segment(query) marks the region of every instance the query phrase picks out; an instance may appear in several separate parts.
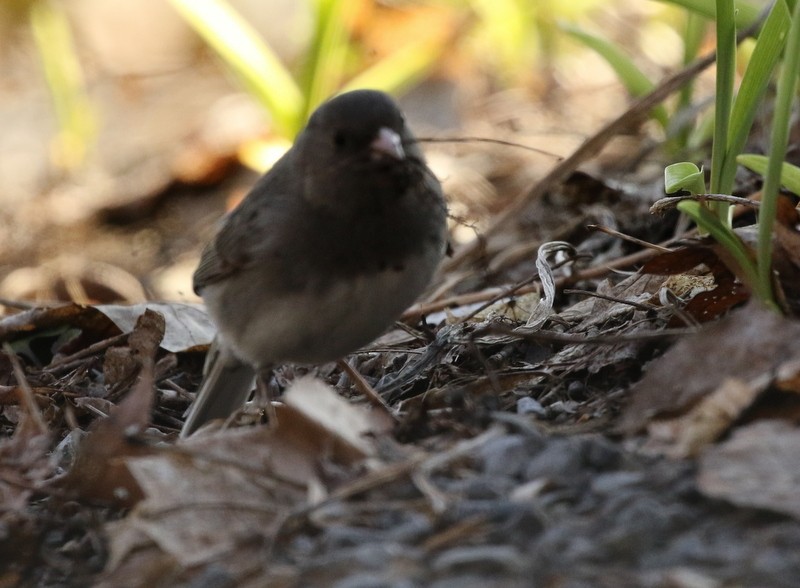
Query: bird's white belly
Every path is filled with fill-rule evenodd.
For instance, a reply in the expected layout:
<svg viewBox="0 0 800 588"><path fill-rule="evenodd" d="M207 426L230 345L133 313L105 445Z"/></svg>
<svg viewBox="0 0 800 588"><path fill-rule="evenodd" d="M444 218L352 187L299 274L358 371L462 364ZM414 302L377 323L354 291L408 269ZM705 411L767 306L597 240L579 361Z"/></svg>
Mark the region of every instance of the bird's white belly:
<svg viewBox="0 0 800 588"><path fill-rule="evenodd" d="M416 258L409 261L402 271L386 271L376 274L359 276L330 286L322 293L310 289L279 297L257 294L258 283L247 281L246 274L236 289L229 283L224 293L211 285L202 294L223 338L240 358L258 367L287 362L322 363L335 360L366 345L381 334L418 296L428 283L435 268L435 259ZM252 307L238 304L246 299Z"/></svg>

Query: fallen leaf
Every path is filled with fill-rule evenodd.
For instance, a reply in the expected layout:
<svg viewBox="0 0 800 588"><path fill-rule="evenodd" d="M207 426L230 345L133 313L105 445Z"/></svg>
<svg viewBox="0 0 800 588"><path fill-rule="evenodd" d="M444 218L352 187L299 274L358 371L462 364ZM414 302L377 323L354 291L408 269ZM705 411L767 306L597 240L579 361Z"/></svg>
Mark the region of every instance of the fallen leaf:
<svg viewBox="0 0 800 588"><path fill-rule="evenodd" d="M766 377L768 383L782 364L796 361L798 352L796 342L800 337L800 324L758 306L751 304L673 345L667 352L647 366L645 375L631 390L631 401L623 412L619 427L620 431L629 434L637 433L656 417L672 417L683 413L721 386L725 379L731 378L746 382L757 382Z"/></svg>
<svg viewBox="0 0 800 588"><path fill-rule="evenodd" d="M740 417L743 412L753 404L769 383L770 377L767 373L752 383L733 378L726 378L719 387L704 398L686 414L675 419L655 420L648 425L649 440L647 444L647 450L664 453L674 458L684 458L697 455L704 447L715 441Z"/></svg>
<svg viewBox="0 0 800 588"><path fill-rule="evenodd" d="M645 263L641 271L648 274L679 276L690 276L694 281L699 277L690 273L701 265L708 268L706 273L713 277L713 286L698 288L691 292L676 292L680 297L689 299L682 310L701 322L707 322L715 319L724 314L734 307L748 300L749 292L735 277L728 267L718 256L716 247L698 244L661 254ZM669 326L679 326L683 324L679 317L674 317Z"/></svg>
<svg viewBox="0 0 800 588"><path fill-rule="evenodd" d="M13 435L9 438L0 440L0 523L9 524L9 518L22 516L31 495L37 487L41 485L54 474L55 466L48 458L50 447L50 433L42 431L37 421L26 413L22 413Z"/></svg>
<svg viewBox="0 0 800 588"><path fill-rule="evenodd" d="M210 318L201 305L185 303L149 303L128 306L122 305L102 305L95 307L111 320L121 332L130 332L138 319L146 310L154 311L163 316L165 323L164 333L160 345L164 350L172 352L184 352L207 346L215 336L216 330Z"/></svg>
<svg viewBox="0 0 800 588"><path fill-rule="evenodd" d="M108 527L111 553L106 576L107 585L120 585L133 573L130 563L159 562L170 574L199 573L204 566L215 565L234 578L242 576L272 540L286 517L292 512L315 503L329 494L328 487L350 479L368 457L376 454L371 437L383 431L383 421L374 419L371 412L348 403L322 382L309 378L300 378L285 394L286 404L276 406L276 426L203 431L155 454L128 460L129 470L145 497L125 519ZM336 479L332 481L328 475L335 467ZM373 456L370 463L380 464Z"/></svg>
<svg viewBox="0 0 800 588"><path fill-rule="evenodd" d="M164 335L161 344L162 348L171 352L184 352L207 346L214 337L216 329L201 305L182 303L146 303L135 305L113 305L83 306L75 304L29 310L0 319L0 341L12 341L29 335L35 332L58 328L70 328L91 332L99 340L125 333L130 333L139 319L147 309L157 312L164 317L165 323Z"/></svg>
<svg viewBox="0 0 800 588"><path fill-rule="evenodd" d="M740 506L762 508L800 518L800 428L781 420L767 420L754 423L736 430L726 442L708 449L700 458L697 480L700 490L708 496L723 499Z"/></svg>
<svg viewBox="0 0 800 588"><path fill-rule="evenodd" d="M131 506L143 497L142 491L131 475L124 459L134 455L145 455L152 452L151 447L130 441L132 437L143 432L149 423L154 399L154 387L153 374L155 357L164 329L164 318L153 310L146 310L137 323L129 339L130 347L126 347L132 360L139 363L138 380L126 397L111 410L108 417L93 422L88 434L79 447L74 464L63 482L64 486L86 499L123 506Z"/></svg>

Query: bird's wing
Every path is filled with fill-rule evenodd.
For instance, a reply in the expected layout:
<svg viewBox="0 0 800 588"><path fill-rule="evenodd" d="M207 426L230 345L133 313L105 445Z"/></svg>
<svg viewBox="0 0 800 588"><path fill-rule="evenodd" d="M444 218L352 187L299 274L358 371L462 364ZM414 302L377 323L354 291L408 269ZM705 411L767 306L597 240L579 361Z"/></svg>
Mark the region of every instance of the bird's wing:
<svg viewBox="0 0 800 588"><path fill-rule="evenodd" d="M199 264L193 276L193 286L196 294L207 285L223 280L238 272L253 266L266 252L275 247L278 233L285 233L283 225L289 209L298 207L300 199L290 171L291 161L285 155L268 173L259 180L241 203L225 217L219 231L203 250Z"/></svg>

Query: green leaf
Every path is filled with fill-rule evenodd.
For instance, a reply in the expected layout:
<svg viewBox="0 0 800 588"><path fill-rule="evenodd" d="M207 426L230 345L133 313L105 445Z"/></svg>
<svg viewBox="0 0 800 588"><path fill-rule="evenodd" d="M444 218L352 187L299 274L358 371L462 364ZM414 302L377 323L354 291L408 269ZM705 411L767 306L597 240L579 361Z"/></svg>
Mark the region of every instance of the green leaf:
<svg viewBox="0 0 800 588"><path fill-rule="evenodd" d="M292 139L304 122L302 118L304 99L299 87L272 49L262 41L254 30L223 0L169 0L173 6L238 75L249 90L268 109L277 132Z"/></svg>
<svg viewBox="0 0 800 588"><path fill-rule="evenodd" d="M357 3L343 0L314 0L316 24L310 48L307 55L302 78L306 101L302 118L304 122L317 106L336 92L340 87L344 79L346 63L349 49L348 32L350 24L357 8Z"/></svg>
<svg viewBox="0 0 800 588"><path fill-rule="evenodd" d="M748 138L756 114L767 89L774 70L780 58L785 42L790 23L790 14L783 0L774 3L761 31L745 72L730 115L728 143L722 169L720 174L722 186L727 188L732 187L735 177L736 159L743 149Z"/></svg>
<svg viewBox="0 0 800 588"><path fill-rule="evenodd" d="M796 194L800 195L800 168L787 162L783 162L780 177L780 184L787 190ZM766 156L755 154L743 154L738 156L737 162L750 170L763 176L766 176L769 161Z"/></svg>
<svg viewBox="0 0 800 588"><path fill-rule="evenodd" d="M599 54L610 65L630 94L636 97L643 95L653 89L654 85L632 60L614 44L607 40L583 31L572 25L565 23L560 23L559 28L583 44ZM667 112L663 105L653 109L653 116L666 130L669 120Z"/></svg>
<svg viewBox="0 0 800 588"><path fill-rule="evenodd" d="M671 194L683 190L687 191L693 194L702 194L706 192L705 187L703 171L694 164L690 162L681 162L670 165L665 168L665 189L666 193Z"/></svg>
<svg viewBox="0 0 800 588"><path fill-rule="evenodd" d="M791 26L788 35L782 68L778 79L771 131L769 155L764 185L762 191L762 203L759 216L758 265L761 280L771 287L772 279L772 231L777 211L778 188L788 143L790 127L792 123L792 106L797 94L797 81L800 74L800 2L795 1L791 19Z"/></svg>
<svg viewBox="0 0 800 588"><path fill-rule="evenodd" d="M96 121L94 111L85 87L79 60L74 45L67 16L61 3L48 0L37 0L30 5L30 25L59 122L58 153L60 159L59 163L67 168L75 168L83 162L89 145L96 135Z"/></svg>
<svg viewBox="0 0 800 588"><path fill-rule="evenodd" d="M710 190L714 193L731 193L732 186L723 181L722 172L728 145L728 135L730 123L730 114L733 102L736 58L736 26L734 20L734 9L733 0L716 0L716 16L717 58L714 135L712 150L712 161L710 173ZM728 206L714 206L721 218L728 219Z"/></svg>

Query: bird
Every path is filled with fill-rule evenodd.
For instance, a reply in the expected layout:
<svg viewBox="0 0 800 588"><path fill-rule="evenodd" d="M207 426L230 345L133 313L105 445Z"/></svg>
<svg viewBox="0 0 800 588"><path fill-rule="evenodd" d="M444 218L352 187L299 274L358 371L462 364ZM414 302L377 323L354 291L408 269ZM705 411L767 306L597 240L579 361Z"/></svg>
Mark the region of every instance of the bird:
<svg viewBox="0 0 800 588"><path fill-rule="evenodd" d="M265 381L273 367L287 363L320 364L338 360L371 342L387 329L427 288L447 248L447 207L439 180L431 171L395 100L378 90L356 90L337 95L317 107L289 150L260 178L240 204L224 217L216 234L204 248L193 278L193 290L201 297L218 331L207 356L204 378L185 419L180 436L187 437L210 420L227 418L243 407L258 377Z"/></svg>

